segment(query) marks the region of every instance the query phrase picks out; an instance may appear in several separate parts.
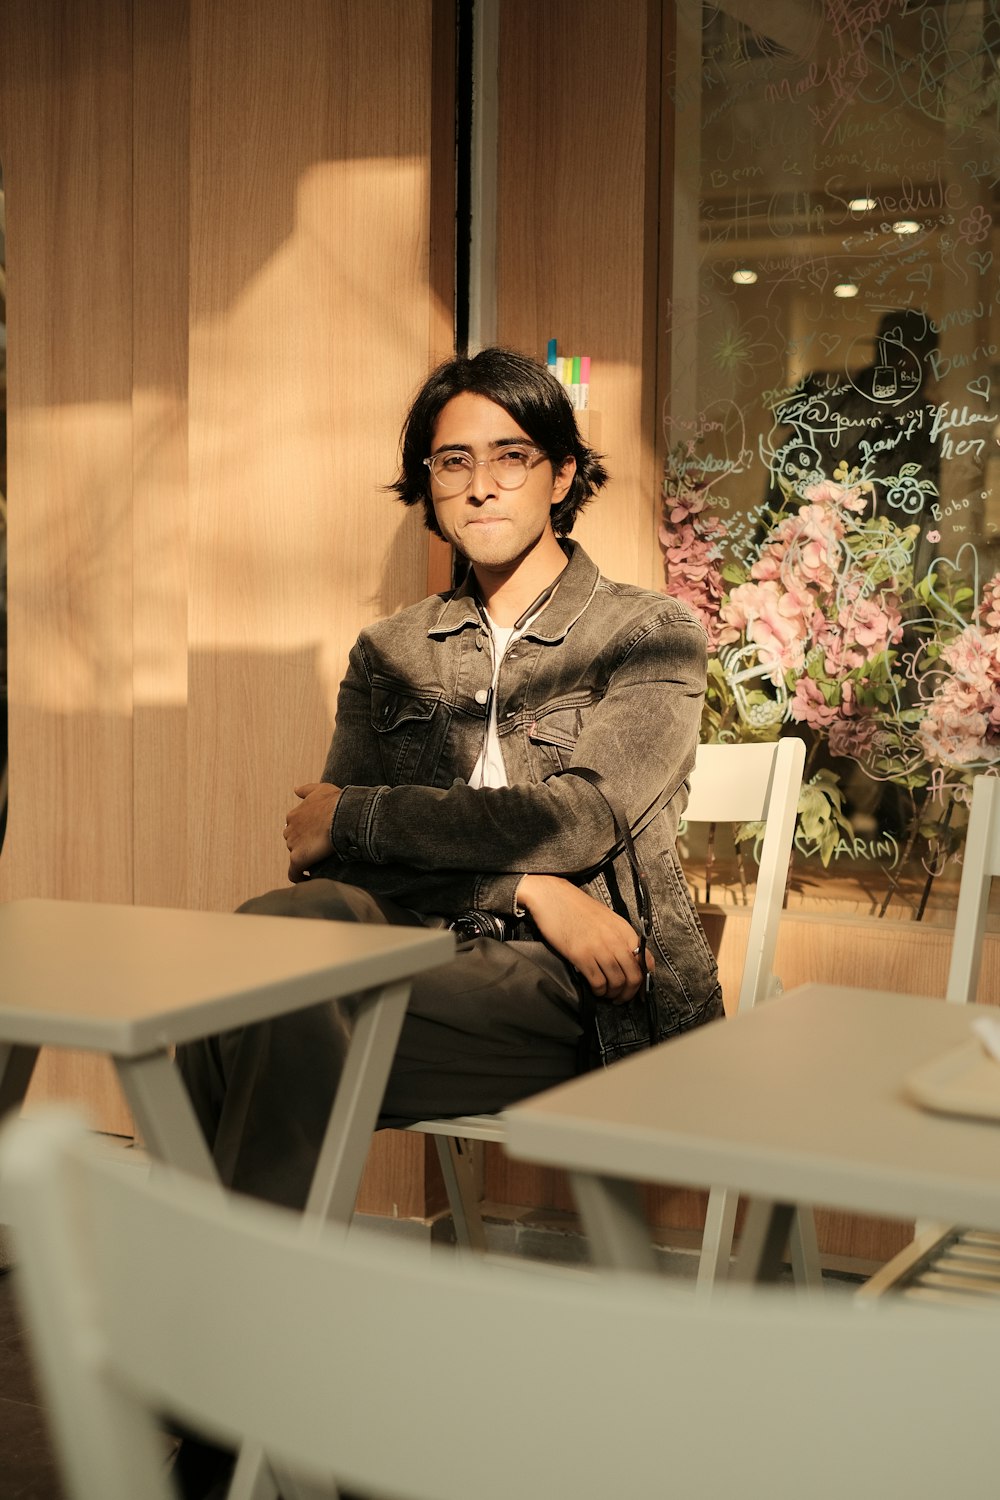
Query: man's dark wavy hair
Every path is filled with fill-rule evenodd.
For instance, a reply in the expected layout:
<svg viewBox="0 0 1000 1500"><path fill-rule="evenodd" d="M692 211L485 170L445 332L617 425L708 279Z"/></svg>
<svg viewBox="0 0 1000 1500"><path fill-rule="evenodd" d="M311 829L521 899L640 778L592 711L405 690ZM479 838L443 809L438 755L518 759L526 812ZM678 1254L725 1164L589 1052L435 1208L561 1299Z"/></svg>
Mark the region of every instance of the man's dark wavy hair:
<svg viewBox="0 0 1000 1500"><path fill-rule="evenodd" d="M430 474L423 460L431 454L434 431L442 409L452 398L466 392L484 397L505 409L517 424L548 457L556 473L568 457L576 459L576 472L566 496L551 512L555 535L568 536L580 511L609 478L601 457L581 440L567 392L546 367L517 351L496 346L485 348L473 356L457 356L442 363L430 375L414 399L402 428L400 473L390 488L405 505L423 504L425 527L440 536L430 495Z"/></svg>

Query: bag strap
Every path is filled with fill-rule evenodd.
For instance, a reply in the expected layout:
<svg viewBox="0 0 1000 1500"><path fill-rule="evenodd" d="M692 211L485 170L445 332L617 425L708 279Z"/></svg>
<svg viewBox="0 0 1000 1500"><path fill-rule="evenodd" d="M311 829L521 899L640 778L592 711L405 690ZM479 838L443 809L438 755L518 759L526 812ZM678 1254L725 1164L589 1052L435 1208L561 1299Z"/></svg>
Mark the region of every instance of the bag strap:
<svg viewBox="0 0 1000 1500"><path fill-rule="evenodd" d="M616 843L621 845L629 860L640 930L638 959L644 974L644 989L650 1045L655 1045L658 1039L654 978L646 964L647 947L651 942L652 901L647 879L639 860L630 826L617 800L608 789L601 774L589 767L569 767L562 774L577 776L591 784L603 798L612 816L616 837ZM646 827L650 821L653 810L658 811L666 797L662 794L650 808L645 811L637 826Z"/></svg>

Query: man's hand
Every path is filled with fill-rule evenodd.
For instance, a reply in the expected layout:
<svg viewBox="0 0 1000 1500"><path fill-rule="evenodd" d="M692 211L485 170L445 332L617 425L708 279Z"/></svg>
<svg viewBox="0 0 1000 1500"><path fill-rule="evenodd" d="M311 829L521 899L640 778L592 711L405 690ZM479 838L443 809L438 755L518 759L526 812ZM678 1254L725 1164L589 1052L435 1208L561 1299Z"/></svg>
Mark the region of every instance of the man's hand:
<svg viewBox="0 0 1000 1500"><path fill-rule="evenodd" d="M544 938L557 953L575 968L595 995L609 1001L620 1003L630 1000L638 993L644 979L637 952L639 938L628 922L603 904L561 877L545 875L525 875L518 885L516 900L530 915ZM652 970L654 957L646 950L647 967Z"/></svg>
<svg viewBox="0 0 1000 1500"><path fill-rule="evenodd" d="M341 794L341 789L331 784L321 782L304 784L294 788L295 795L303 800L286 815L283 835L290 856L289 879L295 883L303 882L313 865L328 857L333 851L330 830L335 810Z"/></svg>

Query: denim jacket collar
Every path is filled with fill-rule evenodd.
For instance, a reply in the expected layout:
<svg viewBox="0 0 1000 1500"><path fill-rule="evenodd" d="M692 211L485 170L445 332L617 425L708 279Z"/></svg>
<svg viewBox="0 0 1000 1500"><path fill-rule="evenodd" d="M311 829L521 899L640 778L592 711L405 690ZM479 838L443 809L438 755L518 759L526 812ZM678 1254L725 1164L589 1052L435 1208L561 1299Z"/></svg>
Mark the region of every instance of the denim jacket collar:
<svg viewBox="0 0 1000 1500"><path fill-rule="evenodd" d="M578 543L564 538L561 543L569 558L552 596L524 633L527 638L552 643L562 640L589 604L597 589L600 575L596 566ZM439 616L428 632L429 637L442 638L455 634L468 626L478 627L481 622L472 587L470 569L462 583L445 601Z"/></svg>

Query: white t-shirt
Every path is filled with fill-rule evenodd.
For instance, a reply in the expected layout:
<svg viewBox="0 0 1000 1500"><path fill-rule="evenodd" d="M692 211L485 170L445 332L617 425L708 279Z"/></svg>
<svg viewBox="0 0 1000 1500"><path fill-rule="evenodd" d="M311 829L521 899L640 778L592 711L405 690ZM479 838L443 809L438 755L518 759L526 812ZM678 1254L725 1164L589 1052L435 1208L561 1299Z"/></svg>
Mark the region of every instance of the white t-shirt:
<svg viewBox="0 0 1000 1500"><path fill-rule="evenodd" d="M469 779L469 786L473 788L488 787L503 787L507 785L506 772L499 740L496 701L496 693L500 667L505 653L513 639L521 635L529 622L525 622L520 629L498 626L484 610L492 634L493 672L489 695L489 710L482 749Z"/></svg>

